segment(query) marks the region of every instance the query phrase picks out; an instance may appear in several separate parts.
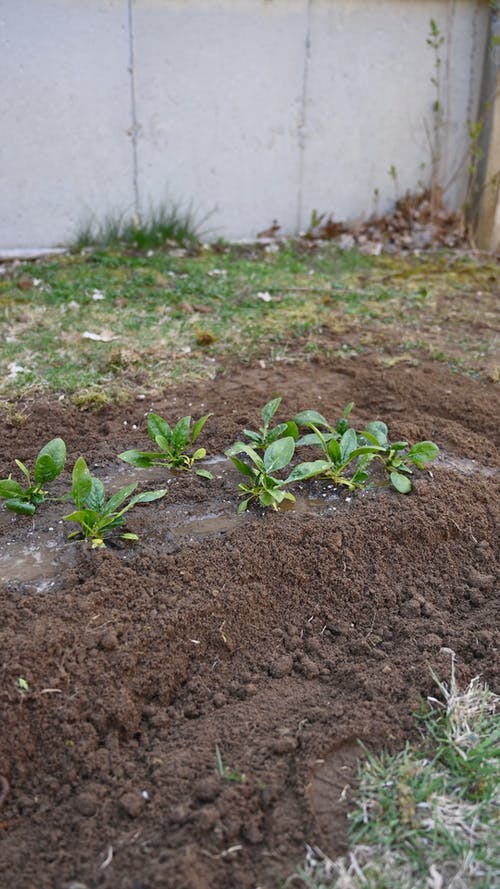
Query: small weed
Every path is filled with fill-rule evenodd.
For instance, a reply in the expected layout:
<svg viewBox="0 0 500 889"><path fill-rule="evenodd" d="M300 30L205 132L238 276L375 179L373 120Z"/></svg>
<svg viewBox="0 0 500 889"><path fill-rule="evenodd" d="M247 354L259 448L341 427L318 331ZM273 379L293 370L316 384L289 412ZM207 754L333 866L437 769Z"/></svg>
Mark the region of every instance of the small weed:
<svg viewBox="0 0 500 889"><path fill-rule="evenodd" d="M62 518L66 521L74 522L80 525L80 530L71 533L68 539L79 536L92 541L92 548L104 548L106 538L125 523L125 514L138 503L147 503L161 498L167 493L166 489L141 493L130 497L138 484L134 483L122 488L107 500L103 483L98 479L92 476L83 457L78 457L73 470L71 496L78 509ZM119 536L126 540L138 540L138 535L131 533L123 533ZM131 497L125 506L122 505Z"/></svg>
<svg viewBox="0 0 500 889"><path fill-rule="evenodd" d="M119 458L132 465L139 468L144 468L156 465L163 465L176 470L191 470L195 461L203 459L206 455L206 448L197 448L194 452L190 453L200 433L211 414L206 414L196 421L191 430L191 416L182 417L173 428L165 420L155 413L149 413L147 425L150 438L160 450L150 452L131 450L121 453ZM196 473L204 478L211 479L213 475L207 470L197 469Z"/></svg>
<svg viewBox="0 0 500 889"><path fill-rule="evenodd" d="M224 763L219 747L216 743L215 748L216 760L218 772L221 778L230 782L243 783L246 781L246 776L237 769L232 770L231 768Z"/></svg>
<svg viewBox="0 0 500 889"><path fill-rule="evenodd" d="M72 395L71 402L82 411L98 411L113 401L112 397L106 390L99 388L92 388L88 389L83 389L76 392Z"/></svg>
<svg viewBox="0 0 500 889"><path fill-rule="evenodd" d="M0 480L0 499L5 500L6 507L12 512L23 515L33 515L39 505L45 501L47 493L44 486L58 477L64 468L66 460L66 447L64 441L60 438L55 438L47 443L40 451L35 460L32 479L29 471L24 463L16 458L15 463L27 480L27 486L24 487L10 476L6 479Z"/></svg>
<svg viewBox="0 0 500 889"><path fill-rule="evenodd" d="M19 408L17 404L10 402L6 402L1 405L5 411L5 425L9 427L18 428L22 427L27 422L29 415L25 408Z"/></svg>

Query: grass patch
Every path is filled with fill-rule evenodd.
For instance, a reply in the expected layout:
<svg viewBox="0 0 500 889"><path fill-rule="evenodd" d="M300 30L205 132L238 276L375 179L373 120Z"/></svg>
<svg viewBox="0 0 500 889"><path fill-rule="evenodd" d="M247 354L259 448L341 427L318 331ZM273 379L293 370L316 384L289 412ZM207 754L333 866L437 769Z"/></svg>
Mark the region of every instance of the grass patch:
<svg viewBox="0 0 500 889"><path fill-rule="evenodd" d="M352 847L348 856L333 861L316 849L308 848L305 868L289 882L315 889L463 889L491 889L500 879L500 830L498 816L500 800L500 727L496 712L500 699L476 678L463 692L457 687L453 659L450 685L436 679L441 699L429 698L422 717L425 734L420 746L408 745L396 756L385 753L378 757L369 754L360 769L357 807L350 817Z"/></svg>
<svg viewBox="0 0 500 889"><path fill-rule="evenodd" d="M1 394L12 397L32 390L70 394L102 388L110 398L126 389L163 387L181 378L211 378L230 360L300 361L326 354L344 358L369 350L379 353L381 362L432 356L459 371L496 375L495 351L499 341L494 328L498 287L496 269L492 265L441 255L422 257L367 257L356 251L341 251L330 243L318 248L296 244L247 247L191 244L184 248L139 250L135 247L101 248L68 256L6 266L0 281L0 356Z"/></svg>
<svg viewBox="0 0 500 889"><path fill-rule="evenodd" d="M117 216L110 215L101 223L90 221L83 225L73 244L73 250L77 251L90 247L111 248L118 249L126 247L142 250L154 249L163 246L169 242L176 242L182 245L199 242L199 228L192 210L183 210L175 204L169 205L164 204L157 207L151 207L147 215L142 219L130 219L124 214Z"/></svg>

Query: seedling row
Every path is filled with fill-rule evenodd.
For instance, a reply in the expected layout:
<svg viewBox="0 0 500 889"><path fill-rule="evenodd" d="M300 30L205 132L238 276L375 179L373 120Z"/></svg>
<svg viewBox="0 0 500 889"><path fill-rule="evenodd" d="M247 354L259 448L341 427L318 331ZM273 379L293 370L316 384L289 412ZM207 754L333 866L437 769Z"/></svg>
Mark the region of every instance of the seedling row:
<svg viewBox="0 0 500 889"><path fill-rule="evenodd" d="M411 479L414 468L422 469L439 455L439 448L431 441L421 441L411 445L405 441L390 441L387 425L382 420L375 420L358 429L351 425L352 401L346 406L340 418L332 424L316 410L304 410L285 422L273 424L282 400L280 396L265 404L261 412L262 424L257 430L243 429L242 440L236 441L224 452L243 478L238 485L239 513L244 512L253 502L276 511L285 500L295 502L291 486L314 479L326 480L338 488L350 491L376 486L371 467L378 464L386 477L382 484L391 485L398 493L409 494L412 488ZM105 547L107 539L117 534L125 540L137 541L138 535L125 531L126 515L135 505L162 499L168 491L164 488L134 494L137 482L124 486L108 498L103 482L92 475L83 456L78 457L73 467L71 489L60 497L50 497L46 486L59 477L66 465L66 446L63 438L57 437L48 442L35 458L32 474L22 461L15 460L17 468L24 477L23 484L10 476L0 481L0 497L9 511L31 517L46 500L72 503L73 509L62 519L78 526L68 537L90 541L93 548ZM150 412L147 419L147 428L154 450L128 450L118 455L119 459L137 468L161 466L176 471L193 471L210 482L213 474L198 465L207 455L206 448L197 446L197 441L211 414L206 414L194 422L190 416L183 417L173 426L156 413ZM300 455L304 450L318 459L300 461Z"/></svg>

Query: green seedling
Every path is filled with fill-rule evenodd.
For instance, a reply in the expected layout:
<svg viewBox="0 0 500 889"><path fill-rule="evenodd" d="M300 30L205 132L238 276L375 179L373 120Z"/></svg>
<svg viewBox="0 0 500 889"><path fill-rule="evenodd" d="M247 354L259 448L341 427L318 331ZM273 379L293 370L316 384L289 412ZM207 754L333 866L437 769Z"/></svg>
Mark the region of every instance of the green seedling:
<svg viewBox="0 0 500 889"><path fill-rule="evenodd" d="M6 507L12 512L23 515L33 515L39 505L45 501L48 492L44 490L44 486L59 476L63 469L66 461L66 447L64 441L60 438L55 438L47 443L40 451L35 460L33 471L33 480L25 464L19 460L15 460L16 465L26 478L28 486L24 487L10 475L7 479L0 480L0 499L4 499Z"/></svg>
<svg viewBox="0 0 500 889"><path fill-rule="evenodd" d="M298 426L317 427L321 427L323 438L327 441L334 439L338 441L344 433L348 430L349 426L348 419L354 407L354 402L350 402L345 406L342 416L333 427L330 425L323 415L315 411L310 410L306 410L299 413L293 418L293 422ZM315 432L304 435L298 439L297 446L310 445L316 445L320 443Z"/></svg>
<svg viewBox="0 0 500 889"><path fill-rule="evenodd" d="M261 413L263 424L257 431L245 429L243 433L251 442L254 449L264 449L271 444L280 438L290 436L295 440L298 438L298 429L297 425L293 420L281 423L271 429L270 424L280 405L282 398L278 397L267 403L262 409Z"/></svg>
<svg viewBox="0 0 500 889"><path fill-rule="evenodd" d="M244 512L252 500L257 499L260 504L265 507L271 506L276 511L284 500L295 502L295 498L290 492L283 490L284 482L272 474L288 466L294 454L295 442L293 436L287 436L276 441L267 446L261 457L254 448L244 442L236 442L227 450L226 454L240 473L246 477L246 481L239 484L240 497L244 497L239 506L238 513ZM251 463L246 462L238 457L241 453L250 458Z"/></svg>
<svg viewBox="0 0 500 889"><path fill-rule="evenodd" d="M359 437L367 443L378 447L374 457L382 461L391 481L392 486L401 493L409 493L412 488L411 481L408 476L412 475L412 466L422 469L439 455L439 447L431 441L422 441L411 446L405 441L390 442L388 438L388 427L381 421L375 421L368 424Z"/></svg>
<svg viewBox="0 0 500 889"><path fill-rule="evenodd" d="M298 426L308 426L312 431L298 439L297 446L318 445L323 449L324 460L299 464L285 481L291 483L317 476L331 479L335 484L345 486L352 490L366 487L368 479L367 467L374 458L381 460L393 486L399 493L410 493L412 466L422 469L439 454L439 448L431 441L422 441L410 447L407 441L389 442L387 425L379 420L369 423L361 433L349 427L348 419L355 404L351 401L346 407L340 420L333 427L319 412L307 410L295 415L294 420Z"/></svg>
<svg viewBox="0 0 500 889"><path fill-rule="evenodd" d="M191 416L182 417L173 428L165 420L155 413L149 413L147 423L149 436L159 450L151 452L132 450L121 453L119 458L138 468L145 468L158 465L162 465L175 470L190 470L196 461L203 459L206 455L206 448L199 448L190 453L200 433L211 414L204 415L191 426ZM196 473L200 476L208 479L212 479L212 474L207 470L197 468Z"/></svg>
<svg viewBox="0 0 500 889"><path fill-rule="evenodd" d="M229 766L224 763L219 747L216 743L215 748L217 768L221 778L230 782L243 783L246 781L246 776L237 769L232 770Z"/></svg>
<svg viewBox="0 0 500 889"><path fill-rule="evenodd" d="M98 479L92 476L83 457L79 457L73 469L71 494L77 509L73 512L63 517L65 521L75 522L80 526L79 530L71 533L68 539L80 536L92 542L92 548L105 548L105 539L125 524L125 514L137 504L151 502L161 498L167 493L166 489L144 492L130 497L137 486L137 482L123 487L107 500L103 483ZM119 535L123 540L138 540L138 535L126 532Z"/></svg>
<svg viewBox="0 0 500 889"><path fill-rule="evenodd" d="M285 481L286 485L314 477L318 477L331 480L335 485L347 487L349 491L365 487L368 479L367 467L373 458L376 452L384 450L380 445L359 445L357 433L353 428L349 428L340 436L334 430L324 434L312 422L307 424L313 431L305 437L307 444L320 444L324 459L298 464L292 471ZM306 412L310 414L315 412Z"/></svg>

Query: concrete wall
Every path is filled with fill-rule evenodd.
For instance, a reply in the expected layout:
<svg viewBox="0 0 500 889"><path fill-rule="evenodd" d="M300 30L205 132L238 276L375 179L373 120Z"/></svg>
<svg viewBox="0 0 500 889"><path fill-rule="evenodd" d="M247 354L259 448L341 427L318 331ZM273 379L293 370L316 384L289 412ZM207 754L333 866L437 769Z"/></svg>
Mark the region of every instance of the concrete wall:
<svg viewBox="0 0 500 889"><path fill-rule="evenodd" d="M446 119L442 134L443 154L442 179L449 179L468 149L467 121L477 114L489 13L489 0L0 0L0 248L49 246L70 241L85 221L112 213L147 211L148 205L170 199L193 207L210 237L249 238L277 219L287 234L306 228L313 208L349 219L372 213L374 189L378 189L380 211L389 207L395 196L395 185L388 172L394 164L401 193L431 176L425 122L432 128L433 54L426 42L432 17L447 40L441 50ZM468 179L466 163L447 194L452 206L460 206Z"/></svg>

